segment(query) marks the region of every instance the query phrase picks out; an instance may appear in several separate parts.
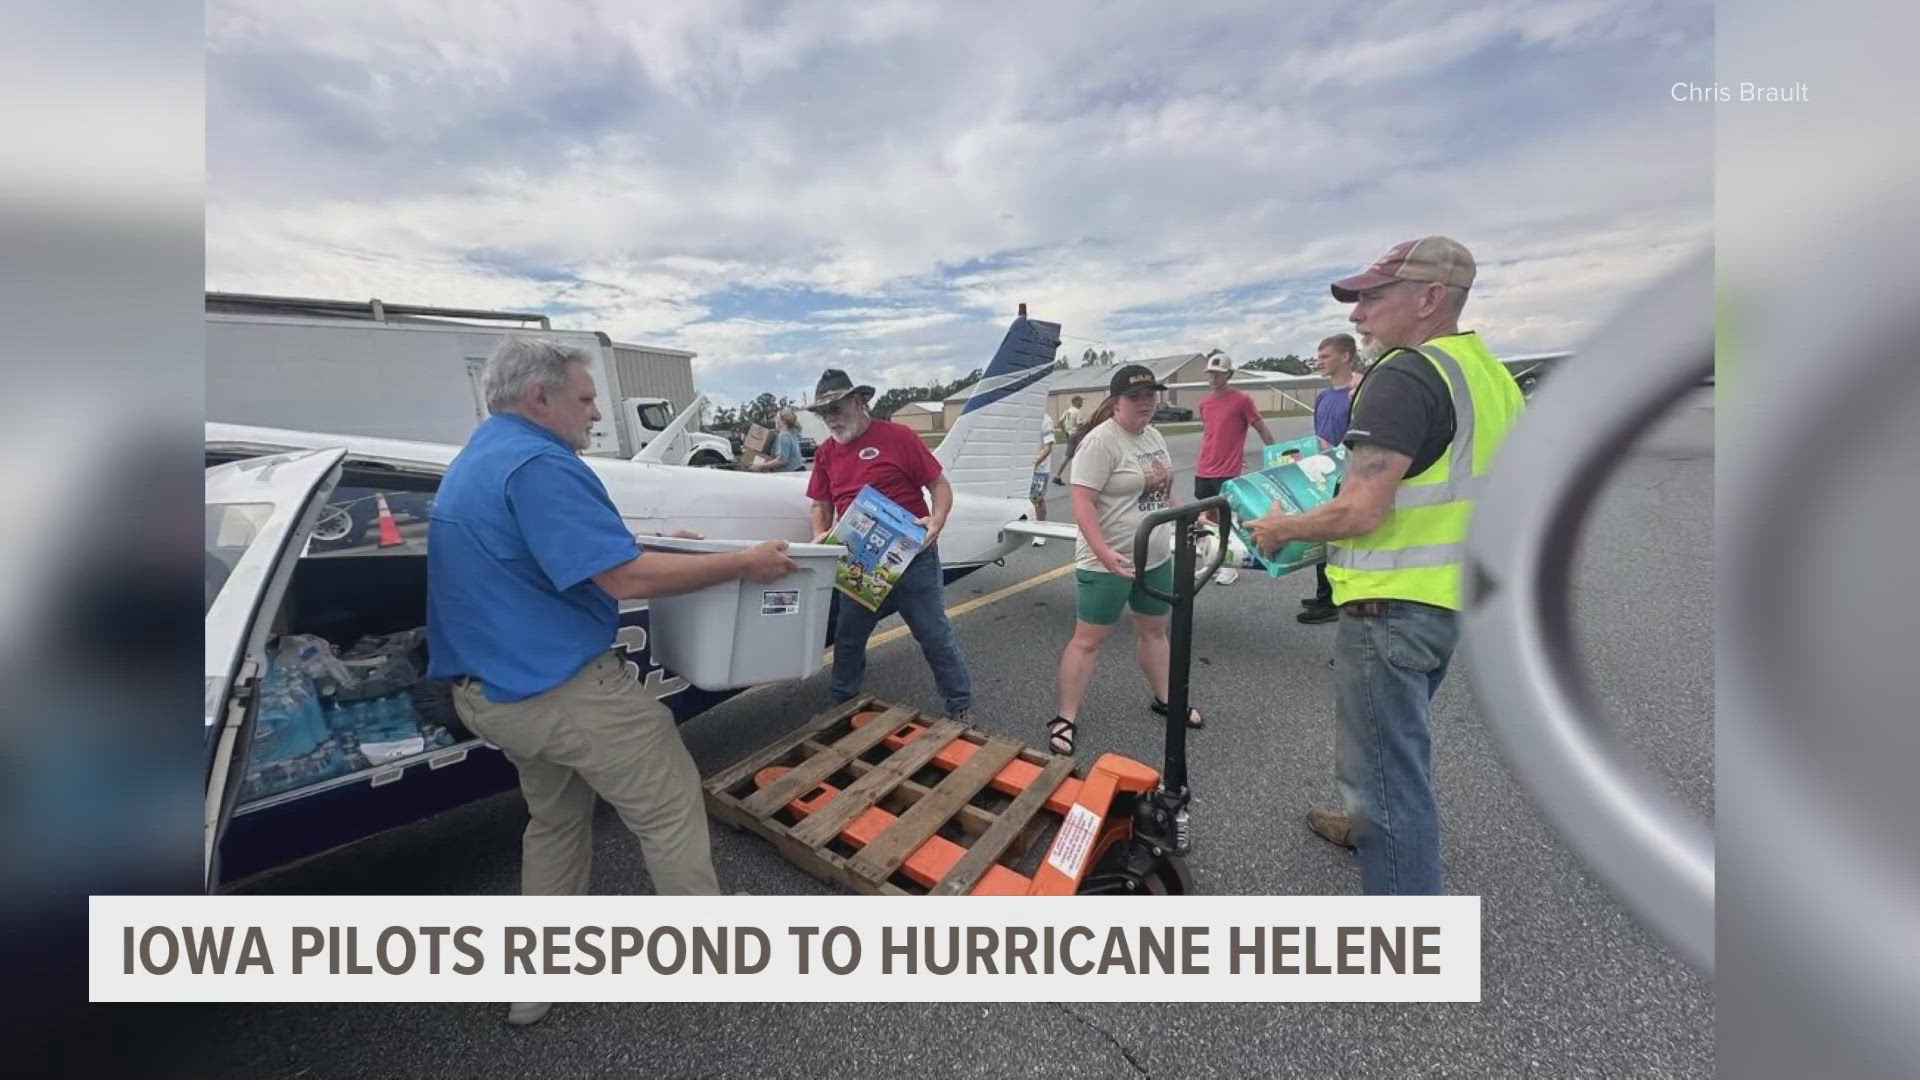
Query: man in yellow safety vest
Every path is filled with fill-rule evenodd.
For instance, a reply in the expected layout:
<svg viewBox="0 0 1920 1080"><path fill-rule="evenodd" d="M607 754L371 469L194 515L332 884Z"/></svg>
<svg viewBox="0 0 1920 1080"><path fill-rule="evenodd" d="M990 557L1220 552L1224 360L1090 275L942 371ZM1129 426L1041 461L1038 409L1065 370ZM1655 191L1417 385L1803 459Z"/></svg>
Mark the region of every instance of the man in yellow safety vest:
<svg viewBox="0 0 1920 1080"><path fill-rule="evenodd" d="M1257 544L1269 553L1291 539L1328 541L1327 573L1340 614L1335 646L1336 772L1345 812L1315 809L1307 817L1316 834L1357 851L1363 889L1368 894L1438 894L1441 890L1439 824L1431 772L1429 710L1457 643L1462 555L1477 488L1523 401L1515 381L1473 333L1459 330L1460 316L1475 276L1475 261L1464 246L1442 235L1399 243L1365 271L1332 284L1334 298L1354 305L1350 320L1359 332L1369 369L1354 394L1345 442L1350 451L1340 493L1319 508L1292 518L1273 512L1250 525Z"/></svg>

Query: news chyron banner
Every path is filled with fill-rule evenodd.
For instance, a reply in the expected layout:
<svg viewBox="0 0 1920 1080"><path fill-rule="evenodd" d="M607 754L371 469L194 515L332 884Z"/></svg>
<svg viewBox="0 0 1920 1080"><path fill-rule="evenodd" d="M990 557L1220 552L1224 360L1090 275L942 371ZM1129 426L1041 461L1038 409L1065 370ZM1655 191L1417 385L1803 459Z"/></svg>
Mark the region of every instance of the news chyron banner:
<svg viewBox="0 0 1920 1080"><path fill-rule="evenodd" d="M1481 997L1481 930L1479 897L878 897L856 896L587 897L103 896L90 899L90 992L93 1002L960 1001L1476 1002Z"/></svg>

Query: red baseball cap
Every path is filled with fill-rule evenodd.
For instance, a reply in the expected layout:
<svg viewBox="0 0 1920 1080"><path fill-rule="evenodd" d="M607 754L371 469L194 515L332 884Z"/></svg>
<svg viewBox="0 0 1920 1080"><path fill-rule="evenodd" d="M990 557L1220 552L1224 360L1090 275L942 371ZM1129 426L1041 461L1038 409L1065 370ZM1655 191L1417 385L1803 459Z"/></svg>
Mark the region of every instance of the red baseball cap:
<svg viewBox="0 0 1920 1080"><path fill-rule="evenodd" d="M1399 243L1363 272L1334 282L1331 287L1334 298L1343 303L1357 302L1359 292L1402 281L1433 282L1464 288L1472 286L1476 270L1474 259L1465 247L1449 237L1436 235Z"/></svg>

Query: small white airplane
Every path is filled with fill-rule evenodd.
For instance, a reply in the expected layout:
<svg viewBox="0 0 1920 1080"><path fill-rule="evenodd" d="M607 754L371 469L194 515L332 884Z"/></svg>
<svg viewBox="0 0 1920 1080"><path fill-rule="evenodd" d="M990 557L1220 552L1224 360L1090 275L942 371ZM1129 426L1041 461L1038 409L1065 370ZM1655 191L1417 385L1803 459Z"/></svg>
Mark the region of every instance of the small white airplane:
<svg viewBox="0 0 1920 1080"><path fill-rule="evenodd" d="M263 797L242 797L269 640L282 633L313 633L343 647L364 634L389 634L425 625L425 523L437 485L460 446L211 423L206 424L207 565L205 746L207 769L205 856L209 889L441 812L515 785L514 769L497 750L474 738L361 770L322 775ZM1043 382L1058 348L1060 325L1026 318L1024 304L937 455L956 494L939 546L948 583L1003 557L1035 535L1071 535L1071 525L1031 522L1027 492L1044 409ZM806 474L755 474L659 463L643 452L633 461L587 457L628 525L639 538L686 529L714 539L809 541ZM648 610L643 601L623 604L618 642L649 688L683 722L736 693L703 691L654 663L648 643Z"/></svg>

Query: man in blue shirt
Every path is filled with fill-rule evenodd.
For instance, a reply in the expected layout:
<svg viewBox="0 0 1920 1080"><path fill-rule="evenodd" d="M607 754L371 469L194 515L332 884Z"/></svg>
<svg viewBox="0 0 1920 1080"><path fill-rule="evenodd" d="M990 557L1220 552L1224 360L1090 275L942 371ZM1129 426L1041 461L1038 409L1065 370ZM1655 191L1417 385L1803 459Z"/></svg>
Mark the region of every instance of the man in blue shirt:
<svg viewBox="0 0 1920 1080"><path fill-rule="evenodd" d="M1355 369L1356 343L1351 334L1339 333L1321 340L1316 355L1316 365L1332 385L1317 396L1314 403L1314 426L1320 449L1323 453L1343 443L1348 428L1353 390L1361 377ZM1339 613L1332 603L1332 590L1323 562L1316 565L1316 594L1310 599L1302 601L1303 609L1296 618L1303 623L1324 623L1336 621Z"/></svg>
<svg viewBox="0 0 1920 1080"><path fill-rule="evenodd" d="M680 738L672 714L645 690L629 667L612 653L620 600L680 594L739 577L769 583L796 569L781 540L722 555L642 552L597 475L578 457L599 417L586 352L545 339L509 337L489 357L482 380L490 413L449 467L435 498L428 535L430 677L453 679L455 708L469 728L514 761L531 818L523 836L522 889L525 895L579 895L588 891L594 795L605 797L640 841L647 868L659 894L718 894L697 768ZM525 1003L509 1009L509 1023L530 1024L546 1014L547 1003Z"/></svg>

